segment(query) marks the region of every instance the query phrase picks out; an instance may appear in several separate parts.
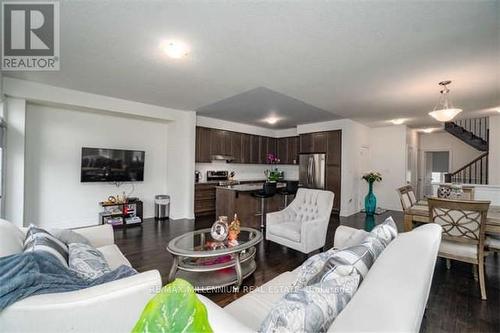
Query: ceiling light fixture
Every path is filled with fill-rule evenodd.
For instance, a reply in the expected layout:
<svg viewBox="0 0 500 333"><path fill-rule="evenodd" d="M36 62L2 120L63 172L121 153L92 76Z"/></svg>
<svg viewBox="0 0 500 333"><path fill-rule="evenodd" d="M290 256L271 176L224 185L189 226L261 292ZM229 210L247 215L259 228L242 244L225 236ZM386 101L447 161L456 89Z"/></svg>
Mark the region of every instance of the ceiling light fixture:
<svg viewBox="0 0 500 333"><path fill-rule="evenodd" d="M273 116L269 117L263 120L266 122L271 125L276 124L279 120L279 118Z"/></svg>
<svg viewBox="0 0 500 333"><path fill-rule="evenodd" d="M450 80L439 82L439 85L443 87L441 91L440 90L441 95L439 99L438 104L435 106L433 111L428 114L438 121L442 122L446 122L450 121L458 115L463 110L458 108L454 108L452 104L451 99L449 96L450 91L447 87L447 85L450 85L452 81Z"/></svg>
<svg viewBox="0 0 500 333"><path fill-rule="evenodd" d="M425 128L427 129L423 129L422 132L427 133L431 133L436 129L432 128Z"/></svg>
<svg viewBox="0 0 500 333"><path fill-rule="evenodd" d="M394 119L389 121L395 125L399 125L403 124L406 120L407 119L400 118L398 119Z"/></svg>
<svg viewBox="0 0 500 333"><path fill-rule="evenodd" d="M188 45L185 43L181 41L177 40L167 40L169 41L164 41L160 43L160 49L169 57L173 59L180 59L185 57L188 55L190 50Z"/></svg>

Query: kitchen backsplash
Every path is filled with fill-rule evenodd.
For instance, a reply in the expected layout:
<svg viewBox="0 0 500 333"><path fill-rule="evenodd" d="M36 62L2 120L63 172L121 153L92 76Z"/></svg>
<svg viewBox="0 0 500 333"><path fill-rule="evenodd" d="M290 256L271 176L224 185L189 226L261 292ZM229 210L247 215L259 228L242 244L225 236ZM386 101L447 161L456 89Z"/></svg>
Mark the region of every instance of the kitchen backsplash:
<svg viewBox="0 0 500 333"><path fill-rule="evenodd" d="M211 163L196 163L194 168L202 174L200 182L206 181L206 174L208 170L221 170L234 171L235 175L234 179L239 180L260 180L265 179L264 171L276 166L280 171L284 171L285 180L298 180L299 169L298 165L272 165L250 164L234 164L223 161L215 161Z"/></svg>

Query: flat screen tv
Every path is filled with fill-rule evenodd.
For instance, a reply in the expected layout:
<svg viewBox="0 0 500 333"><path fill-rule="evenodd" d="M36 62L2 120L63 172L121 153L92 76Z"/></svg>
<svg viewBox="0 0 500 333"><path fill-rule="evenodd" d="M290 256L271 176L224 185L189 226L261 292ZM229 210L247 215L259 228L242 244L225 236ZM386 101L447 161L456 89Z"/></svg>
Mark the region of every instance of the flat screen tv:
<svg viewBox="0 0 500 333"><path fill-rule="evenodd" d="M144 165L145 151L126 150L99 148L93 148L83 147L81 161L81 182L119 182L144 181Z"/></svg>

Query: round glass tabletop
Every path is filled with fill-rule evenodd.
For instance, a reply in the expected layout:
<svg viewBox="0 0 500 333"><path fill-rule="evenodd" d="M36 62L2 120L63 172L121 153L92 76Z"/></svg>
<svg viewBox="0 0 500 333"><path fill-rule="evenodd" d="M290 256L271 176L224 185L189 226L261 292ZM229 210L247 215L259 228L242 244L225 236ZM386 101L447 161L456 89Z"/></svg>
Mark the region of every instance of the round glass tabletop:
<svg viewBox="0 0 500 333"><path fill-rule="evenodd" d="M262 236L261 232L252 228L241 227L237 240L232 241L226 240L221 242L214 240L211 236L210 229L203 229L186 233L173 239L168 243L167 250L171 253L175 255L190 257L209 257L239 252L249 248L257 244L262 240Z"/></svg>

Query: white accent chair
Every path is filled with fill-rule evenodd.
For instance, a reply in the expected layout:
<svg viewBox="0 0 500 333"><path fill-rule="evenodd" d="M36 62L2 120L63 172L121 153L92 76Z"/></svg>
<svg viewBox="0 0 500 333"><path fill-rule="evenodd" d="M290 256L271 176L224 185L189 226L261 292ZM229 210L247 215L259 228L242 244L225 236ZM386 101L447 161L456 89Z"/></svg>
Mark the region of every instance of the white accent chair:
<svg viewBox="0 0 500 333"><path fill-rule="evenodd" d="M107 333L130 332L138 319L148 301L160 290L162 283L158 270L151 270L142 273L100 285L76 291L30 296L11 305L0 313L0 332L20 332L24 333L37 332L80 332ZM111 225L102 225L72 230L88 239L92 245L101 251L111 268L115 269L121 265L131 266L129 262L114 243L114 234ZM17 227L8 221L0 219L0 257L6 256L22 252L26 229Z"/></svg>
<svg viewBox="0 0 500 333"><path fill-rule="evenodd" d="M330 191L300 188L297 192L295 199L284 210L267 214L266 239L307 254L321 248L325 245L327 231L334 200L334 193Z"/></svg>

